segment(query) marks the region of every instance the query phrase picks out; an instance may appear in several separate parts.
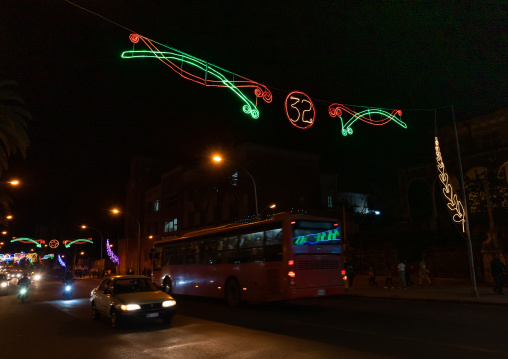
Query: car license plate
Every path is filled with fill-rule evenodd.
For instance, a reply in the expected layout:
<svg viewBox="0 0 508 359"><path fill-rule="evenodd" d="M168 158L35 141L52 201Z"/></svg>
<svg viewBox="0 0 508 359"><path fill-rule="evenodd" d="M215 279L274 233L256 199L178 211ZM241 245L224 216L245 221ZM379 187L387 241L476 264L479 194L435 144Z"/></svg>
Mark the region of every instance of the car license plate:
<svg viewBox="0 0 508 359"><path fill-rule="evenodd" d="M317 291L317 295L320 296L324 296L326 293L325 289L320 289L318 290Z"/></svg>
<svg viewBox="0 0 508 359"><path fill-rule="evenodd" d="M149 313L145 316L148 318L156 317L160 314L158 313Z"/></svg>

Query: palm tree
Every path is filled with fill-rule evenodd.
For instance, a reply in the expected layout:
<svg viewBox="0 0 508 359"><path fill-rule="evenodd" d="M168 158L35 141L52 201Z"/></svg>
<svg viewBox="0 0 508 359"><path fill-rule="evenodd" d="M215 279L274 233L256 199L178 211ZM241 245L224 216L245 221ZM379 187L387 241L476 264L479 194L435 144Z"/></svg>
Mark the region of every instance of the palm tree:
<svg viewBox="0 0 508 359"><path fill-rule="evenodd" d="M32 119L31 115L25 107L23 101L16 91L18 86L13 80L0 80L0 176L2 176L8 168L8 161L9 157L19 152L24 159L30 142L26 131L27 125L26 121ZM0 194L0 207L8 213L11 201L3 190ZM0 216L0 222L3 221L5 216Z"/></svg>

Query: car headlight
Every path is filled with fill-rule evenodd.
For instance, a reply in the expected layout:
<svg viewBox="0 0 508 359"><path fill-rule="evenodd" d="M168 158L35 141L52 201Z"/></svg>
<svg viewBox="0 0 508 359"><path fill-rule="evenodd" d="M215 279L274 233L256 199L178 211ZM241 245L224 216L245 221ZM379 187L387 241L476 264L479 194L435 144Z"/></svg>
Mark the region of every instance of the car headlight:
<svg viewBox="0 0 508 359"><path fill-rule="evenodd" d="M167 300L169 301L164 301L162 304L163 307L170 307L176 305L176 301L174 300Z"/></svg>
<svg viewBox="0 0 508 359"><path fill-rule="evenodd" d="M7 282L2 282L1 285L1 287L7 287Z"/></svg>
<svg viewBox="0 0 508 359"><path fill-rule="evenodd" d="M128 304L126 305L121 305L120 308L121 310L126 311L138 310L142 308L137 304Z"/></svg>
<svg viewBox="0 0 508 359"><path fill-rule="evenodd" d="M41 276L39 275L35 275L34 278L36 280L40 280L41 278Z"/></svg>

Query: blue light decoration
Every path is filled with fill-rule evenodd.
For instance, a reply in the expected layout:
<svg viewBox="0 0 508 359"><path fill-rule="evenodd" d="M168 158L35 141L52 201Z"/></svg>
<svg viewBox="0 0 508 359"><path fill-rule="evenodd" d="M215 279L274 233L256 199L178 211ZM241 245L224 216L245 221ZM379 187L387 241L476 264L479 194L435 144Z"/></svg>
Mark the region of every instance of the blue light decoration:
<svg viewBox="0 0 508 359"><path fill-rule="evenodd" d="M48 254L42 257L42 260L53 259L54 259L54 254L52 253L50 254Z"/></svg>
<svg viewBox="0 0 508 359"><path fill-rule="evenodd" d="M309 234L304 236L293 237L293 243L296 245L305 245L326 244L323 242L340 241L342 238L339 229L333 229L327 231L313 234Z"/></svg>
<svg viewBox="0 0 508 359"><path fill-rule="evenodd" d="M360 112L357 112L341 104L334 103L329 106L329 115L332 117L340 117L342 127L341 132L343 136L352 135L353 131L351 127L358 119L368 124L377 126L384 125L392 121L406 129L407 125L399 118L403 115L401 110L393 110L389 112L385 110L377 108L369 108ZM343 118L344 112L351 116L346 122ZM378 120L372 118L373 115L381 117Z"/></svg>
<svg viewBox="0 0 508 359"><path fill-rule="evenodd" d="M107 253L111 261L117 265L119 265L119 260L118 256L115 255L111 248L109 243L109 239L106 240L106 245Z"/></svg>
<svg viewBox="0 0 508 359"><path fill-rule="evenodd" d="M164 51L159 50L152 40L134 33L128 36L132 43L136 44L140 40L147 46L149 50L140 50L124 51L121 55L122 58L155 58L159 60L180 76L186 79L208 87L223 87L228 88L236 94L245 104L242 108L244 113L249 114L255 119L259 118L259 111L257 107L257 98L260 97L267 103L272 102L272 94L266 86L254 81L221 68L191 55L185 53L181 51L159 43L156 43L165 48ZM256 97L256 105L239 89L244 87L249 88L254 88L254 93Z"/></svg>
<svg viewBox="0 0 508 359"><path fill-rule="evenodd" d="M63 260L60 255L57 255L58 263L59 261L60 266L65 267L66 267L66 263Z"/></svg>

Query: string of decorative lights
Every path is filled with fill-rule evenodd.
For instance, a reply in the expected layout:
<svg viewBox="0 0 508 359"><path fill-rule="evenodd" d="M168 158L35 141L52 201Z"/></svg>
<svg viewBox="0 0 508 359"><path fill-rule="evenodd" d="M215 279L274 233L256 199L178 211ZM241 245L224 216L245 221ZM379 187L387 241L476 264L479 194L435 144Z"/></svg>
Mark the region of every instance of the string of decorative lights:
<svg viewBox="0 0 508 359"><path fill-rule="evenodd" d="M448 201L447 206L452 213L453 214L452 218L455 223L461 224L463 234L465 231L465 220L466 216L465 212L464 207L458 196L454 191L452 186L449 182L449 177L446 171L445 166L443 161L437 136L435 138L435 147L437 167L439 174L439 178L443 186L442 192L447 201Z"/></svg>
<svg viewBox="0 0 508 359"><path fill-rule="evenodd" d="M89 239L81 239L71 240L64 240L63 242L66 248L69 248L71 245L76 244L80 244L89 243L93 244L93 242L91 238L87 238Z"/></svg>
<svg viewBox="0 0 508 359"><path fill-rule="evenodd" d="M41 248L43 243L45 243L45 241L41 239L37 240L36 240L29 238L21 238L13 237L13 240L12 238L11 243L16 242L18 242L30 244L30 243L34 244L39 248Z"/></svg>
<svg viewBox="0 0 508 359"><path fill-rule="evenodd" d="M139 34L135 31L126 27L99 14L76 4L68 0L64 0L69 4L109 22L129 32L129 38L135 45L140 40L147 46L149 50L138 50L126 51L122 53L122 58L136 58L149 57L158 59L182 77L205 86L220 87L228 88L240 97L245 104L242 108L245 113L249 114L255 119L259 118L259 111L257 107L257 98L261 97L267 104L272 102L272 91L287 93L291 92L272 86L264 85L240 75L217 66L193 56ZM325 103L336 110L332 111L329 107L329 113L331 117L340 117L342 124L341 132L344 136L352 134L351 125L358 120L373 125L382 125L392 121L407 129L406 124L399 119L403 110L394 110L385 108L346 104L339 105L330 101L312 98L314 102ZM253 87L256 98L256 104L247 98L243 92L238 89L244 87ZM337 112L337 106L345 106L340 109L352 116L345 124L342 115ZM366 110L356 113L346 107L362 108ZM418 110L429 111L436 109L402 109L405 111L414 111ZM382 120L372 120L371 115L380 115ZM204 72L204 76L191 72L191 69ZM190 66L189 70L183 70L183 63ZM156 44L170 51L160 51ZM303 129L311 126L296 126ZM294 125L295 120L290 118ZM176 62L180 62L179 66Z"/></svg>
<svg viewBox="0 0 508 359"><path fill-rule="evenodd" d="M119 257L115 255L113 251L110 246L109 239L107 239L106 242L106 247L107 253L111 261L116 264L119 265Z"/></svg>
<svg viewBox="0 0 508 359"><path fill-rule="evenodd" d="M66 264L63 260L60 255L57 255L57 258L59 263L62 267L66 267Z"/></svg>

